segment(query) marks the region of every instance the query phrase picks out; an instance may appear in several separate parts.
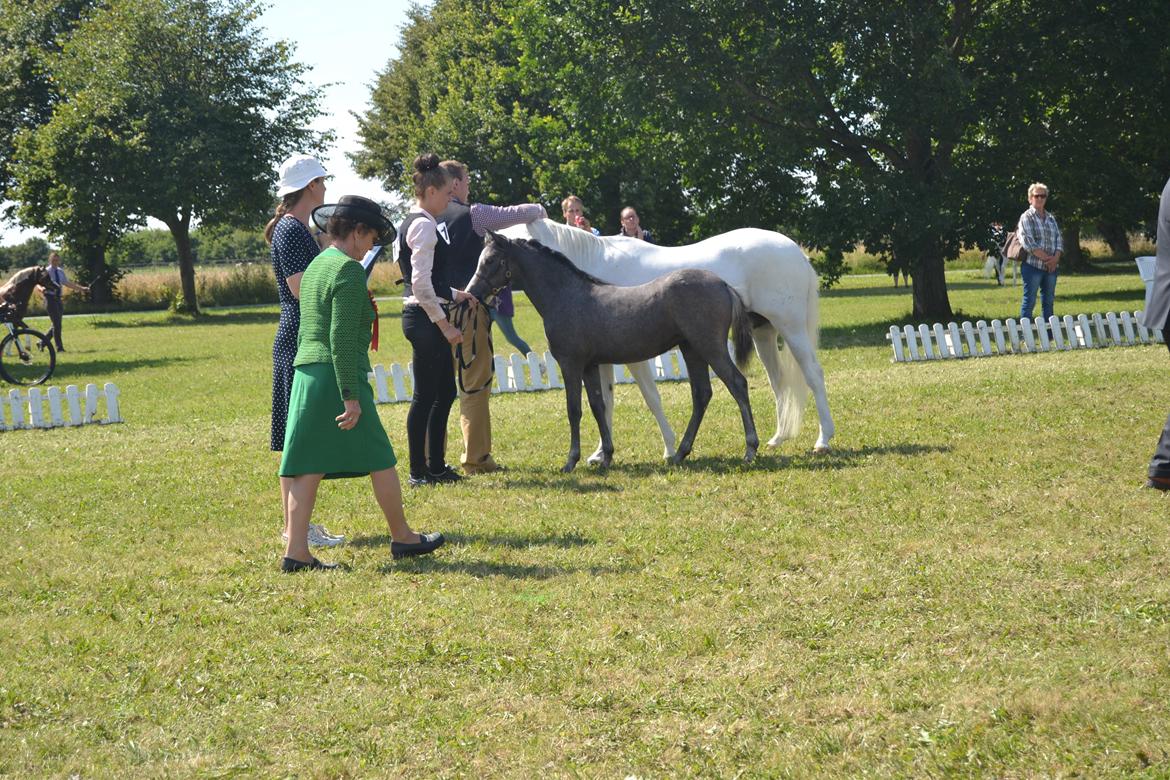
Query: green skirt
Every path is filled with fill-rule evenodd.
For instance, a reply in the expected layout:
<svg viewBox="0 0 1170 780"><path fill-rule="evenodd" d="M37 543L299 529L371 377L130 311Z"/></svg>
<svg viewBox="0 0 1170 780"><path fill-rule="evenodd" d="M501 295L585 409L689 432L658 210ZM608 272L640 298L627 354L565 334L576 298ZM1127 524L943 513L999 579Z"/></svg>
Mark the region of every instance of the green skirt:
<svg viewBox="0 0 1170 780"><path fill-rule="evenodd" d="M315 363L296 367L288 410L288 420L279 475L283 477L323 473L326 479L363 476L395 466L397 459L376 410L373 393L368 383L359 383L359 400L362 413L356 426L348 431L340 430L335 418L345 410L331 363Z"/></svg>

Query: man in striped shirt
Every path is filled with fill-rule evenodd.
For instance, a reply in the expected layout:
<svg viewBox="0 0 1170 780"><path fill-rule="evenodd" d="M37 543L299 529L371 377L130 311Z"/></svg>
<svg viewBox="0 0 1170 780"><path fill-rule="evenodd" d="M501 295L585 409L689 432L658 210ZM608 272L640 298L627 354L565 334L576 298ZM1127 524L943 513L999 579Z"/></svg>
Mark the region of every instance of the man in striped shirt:
<svg viewBox="0 0 1170 780"><path fill-rule="evenodd" d="M462 342L452 346L459 395L461 426L464 443L461 465L468 475L489 473L503 468L493 459L489 403L494 366L490 316L484 306L468 310L452 309L453 324L460 328L463 336ZM434 252L445 257L449 286L461 290L466 289L476 269L486 233L518 224L526 224L547 216L543 206L534 203L501 207L469 202L469 174L465 165L454 159L440 163L452 178L452 199L447 208L437 217L439 239Z"/></svg>
<svg viewBox="0 0 1170 780"><path fill-rule="evenodd" d="M1032 318L1038 290L1040 294L1044 321L1048 320L1053 314L1055 292L1059 262L1063 249L1061 232L1054 216L1046 211L1048 188L1044 183L1032 183L1028 189L1029 209L1021 215L1017 230L1022 249L1026 253L1021 268L1023 283L1023 295L1020 317Z"/></svg>

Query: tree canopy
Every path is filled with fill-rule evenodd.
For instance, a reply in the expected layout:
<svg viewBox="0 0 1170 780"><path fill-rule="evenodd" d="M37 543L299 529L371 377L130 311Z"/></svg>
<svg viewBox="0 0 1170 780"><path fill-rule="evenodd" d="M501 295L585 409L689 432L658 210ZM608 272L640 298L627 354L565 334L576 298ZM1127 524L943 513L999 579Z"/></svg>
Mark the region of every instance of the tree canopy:
<svg viewBox="0 0 1170 780"><path fill-rule="evenodd" d="M962 244L982 241L992 220L1012 223L1025 208L1024 192L1029 181L1044 180L1054 191L1053 206L1074 238L1081 224L1120 234L1142 222L1170 168L1168 121L1158 110L1170 98L1169 7L1137 0L1103 4L1081 0L1043 7L1024 0L922 0L762 3L757 0L586 0L568 5L550 0L438 0L430 11L416 9L403 35L402 53L381 74L363 124L363 172L401 181L403 164L423 149L467 159L489 193L510 200L529 194L551 206L569 189L610 213L636 197L645 223L657 228L660 213L671 241L748 224L781 230L834 258L859 242L914 276L914 315L927 319L952 316L943 270Z"/></svg>
<svg viewBox="0 0 1170 780"><path fill-rule="evenodd" d="M590 41L548 37L548 28L530 17L535 8L518 2L481 3L458 0L439 0L428 10L415 8L403 33L399 54L378 77L369 111L359 118L363 149L354 157L359 171L409 195L409 167L415 155L428 150L466 163L472 172L472 199L500 204L533 201L544 203L552 215L560 214L560 201L571 192L583 198L593 222L606 232L617 232L620 207L632 203L660 239L681 240L690 232L679 180L663 134L640 125L643 112L626 110L621 93L598 92L596 79L572 62L567 51ZM562 48L555 73L549 71L553 44Z"/></svg>
<svg viewBox="0 0 1170 780"><path fill-rule="evenodd" d="M48 118L57 96L45 61L59 49L61 41L93 4L93 0L25 0L18 3L6 3L0 7L0 201L7 199L12 180L10 167L15 149L17 131L37 126Z"/></svg>
<svg viewBox="0 0 1170 780"><path fill-rule="evenodd" d="M287 43L267 41L255 23L261 6L254 0L112 0L77 25L60 52L47 60L58 95L47 121L17 135L15 170L21 219L75 243L105 247L149 216L165 224L175 240L186 309L198 312L190 234L193 218L210 225L255 224L270 207L274 169L279 160L295 151L319 151L328 139L308 129L319 112L319 94L301 81L305 67L295 62Z"/></svg>

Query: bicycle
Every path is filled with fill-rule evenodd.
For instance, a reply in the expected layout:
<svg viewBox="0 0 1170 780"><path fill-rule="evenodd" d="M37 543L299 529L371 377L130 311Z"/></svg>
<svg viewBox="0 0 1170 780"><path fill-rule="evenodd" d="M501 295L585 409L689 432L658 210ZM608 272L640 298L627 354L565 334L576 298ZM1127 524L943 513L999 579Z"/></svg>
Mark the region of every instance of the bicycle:
<svg viewBox="0 0 1170 780"><path fill-rule="evenodd" d="M52 343L51 336L13 322L10 318L9 307L0 305L0 321L8 332L0 342L0 377L11 384L31 386L41 384L51 377L55 368L56 351Z"/></svg>

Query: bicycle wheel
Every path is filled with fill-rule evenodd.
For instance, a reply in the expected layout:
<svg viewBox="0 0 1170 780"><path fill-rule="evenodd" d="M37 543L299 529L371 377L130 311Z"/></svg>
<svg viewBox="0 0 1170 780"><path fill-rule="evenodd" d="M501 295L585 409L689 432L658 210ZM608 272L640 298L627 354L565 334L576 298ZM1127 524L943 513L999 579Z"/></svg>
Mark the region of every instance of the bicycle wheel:
<svg viewBox="0 0 1170 780"><path fill-rule="evenodd" d="M55 350L49 338L42 333L29 329L17 329L0 340L0 376L12 384L25 385L37 385L47 380L52 374L55 367Z"/></svg>

